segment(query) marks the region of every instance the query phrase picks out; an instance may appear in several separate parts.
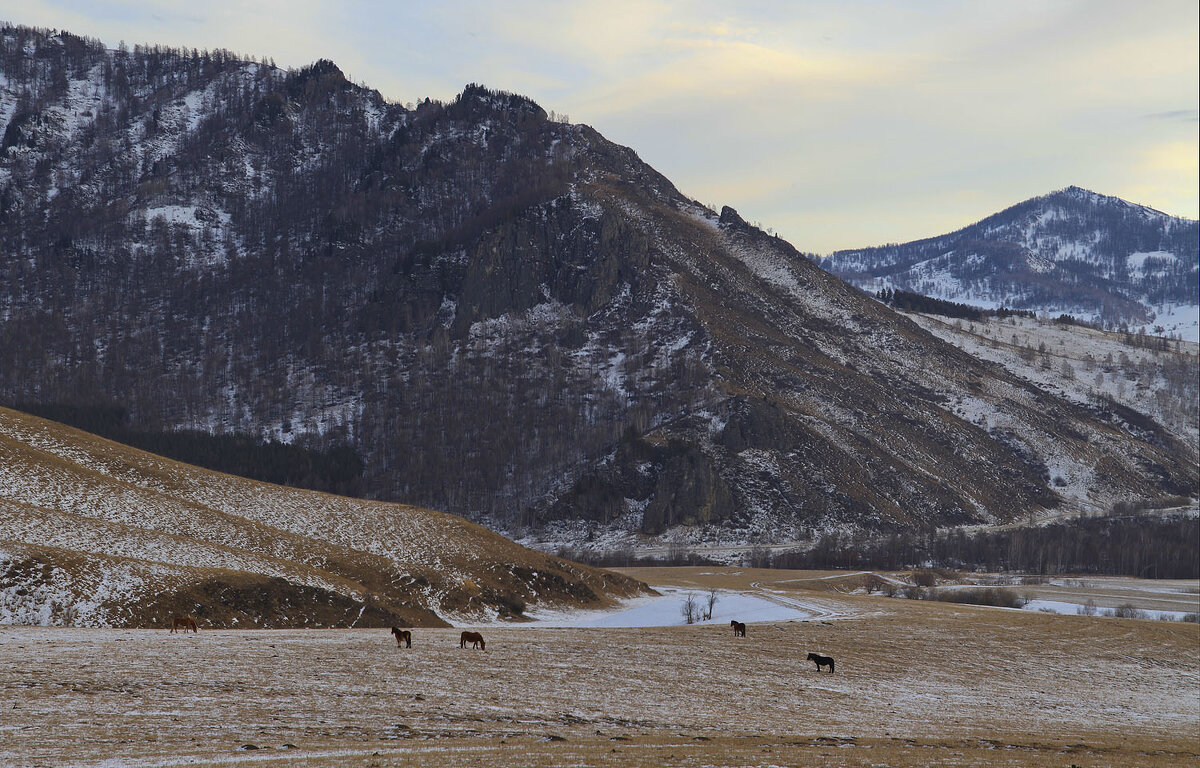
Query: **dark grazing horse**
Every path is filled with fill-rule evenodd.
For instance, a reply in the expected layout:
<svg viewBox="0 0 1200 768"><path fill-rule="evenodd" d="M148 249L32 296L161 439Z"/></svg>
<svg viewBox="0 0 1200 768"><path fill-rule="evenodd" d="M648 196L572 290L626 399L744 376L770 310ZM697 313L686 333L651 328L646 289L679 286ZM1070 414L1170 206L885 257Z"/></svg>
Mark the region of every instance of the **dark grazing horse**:
<svg viewBox="0 0 1200 768"><path fill-rule="evenodd" d="M830 673L834 673L835 669L834 659L831 657L809 652L807 660L813 661L817 666L819 672L823 666L828 666Z"/></svg>
<svg viewBox="0 0 1200 768"><path fill-rule="evenodd" d="M746 624L735 620L731 620L730 625L732 628L735 637L746 637Z"/></svg>
<svg viewBox="0 0 1200 768"><path fill-rule="evenodd" d="M391 633L396 637L397 645L400 648L401 642L405 643L405 647L411 648L411 632L408 630L403 630L393 626L391 629Z"/></svg>
<svg viewBox="0 0 1200 768"><path fill-rule="evenodd" d="M189 629L194 633L198 633L198 626L196 620L190 615L173 616L170 633L174 633L181 627L185 635Z"/></svg>
<svg viewBox="0 0 1200 768"><path fill-rule="evenodd" d="M465 648L468 642L472 643L472 648L478 648L482 650L486 650L485 642L483 637L479 632L463 631L460 637L460 648Z"/></svg>

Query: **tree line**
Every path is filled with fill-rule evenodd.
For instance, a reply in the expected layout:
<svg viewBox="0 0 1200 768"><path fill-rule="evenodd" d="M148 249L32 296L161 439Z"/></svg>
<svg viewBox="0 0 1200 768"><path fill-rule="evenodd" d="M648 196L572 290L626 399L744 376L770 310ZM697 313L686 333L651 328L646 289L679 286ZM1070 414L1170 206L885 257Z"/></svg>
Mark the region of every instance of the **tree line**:
<svg viewBox="0 0 1200 768"><path fill-rule="evenodd" d="M744 564L753 567L807 570L872 570L897 571L934 568L961 571L1010 572L1045 575L1076 574L1112 575L1170 579L1200 578L1200 519L1183 514L1169 515L1145 511L1145 505L1126 504L1115 507L1111 516L1071 519L1038 526L968 532L962 529L894 532L883 536L858 533L831 532L817 535L811 546L803 550L775 553L764 547L751 548ZM578 547L565 546L558 549L557 555L600 567L626 567L704 565L723 564L687 547L673 547L665 557L643 557L630 548L595 553Z"/></svg>
<svg viewBox="0 0 1200 768"><path fill-rule="evenodd" d="M149 431L130 428L127 409L119 406L84 406L58 403L44 404L15 403L15 409L58 422L149 452L189 464L265 482L344 495L362 495L364 462L357 452L347 445L317 449L241 434L212 434L196 430Z"/></svg>
<svg viewBox="0 0 1200 768"><path fill-rule="evenodd" d="M1073 573L1179 579L1200 577L1200 520L1189 516L1132 515L1078 518L1039 526L969 532L959 529L924 532L899 532L880 538L827 534L819 537L810 550L765 556L758 563L778 568L809 569L831 569L835 568L901 570L922 566L963 570L1006 571L1051 575Z"/></svg>
<svg viewBox="0 0 1200 768"><path fill-rule="evenodd" d="M875 297L882 302L898 310L931 314L980 322L987 317L996 317L1002 319L1014 316L1027 317L1036 317L1032 310L1016 310L1003 307L990 310L966 304L931 297L899 289L885 288L875 292Z"/></svg>

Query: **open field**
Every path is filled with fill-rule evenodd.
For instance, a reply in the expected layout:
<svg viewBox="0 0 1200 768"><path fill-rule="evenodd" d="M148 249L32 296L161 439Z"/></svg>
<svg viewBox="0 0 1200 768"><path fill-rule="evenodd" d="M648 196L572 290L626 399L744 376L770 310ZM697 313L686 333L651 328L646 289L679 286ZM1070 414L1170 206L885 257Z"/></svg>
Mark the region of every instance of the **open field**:
<svg viewBox="0 0 1200 768"><path fill-rule="evenodd" d="M1200 764L1200 626L1189 623L1064 616L840 593L842 574L698 569L635 569L629 574L657 585L716 586L778 596L813 613L813 619L750 624L747 639L734 639L727 626L583 629L511 625L484 627L487 652L458 649L458 629L417 629L412 649L401 649L381 630L201 630L200 635L169 635L163 630L1 627L0 647L0 765L257 765L466 766L549 765L1114 766L1175 766ZM819 673L804 657L810 650L837 657L837 674Z"/></svg>

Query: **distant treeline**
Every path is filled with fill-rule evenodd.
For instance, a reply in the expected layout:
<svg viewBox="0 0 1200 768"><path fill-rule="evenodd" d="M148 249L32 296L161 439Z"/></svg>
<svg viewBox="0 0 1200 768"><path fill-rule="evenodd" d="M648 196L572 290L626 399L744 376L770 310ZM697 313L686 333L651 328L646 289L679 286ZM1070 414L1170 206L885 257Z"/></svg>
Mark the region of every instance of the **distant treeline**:
<svg viewBox="0 0 1200 768"><path fill-rule="evenodd" d="M58 403L46 404L16 403L12 408L55 421L143 450L175 460L213 470L257 480L295 487L353 496L362 494L363 461L354 449L343 446L318 450L242 434L216 435L194 430L170 431L143 431L130 428L127 410L119 406L84 406Z"/></svg>
<svg viewBox="0 0 1200 768"><path fill-rule="evenodd" d="M1006 318L1012 316L1035 317L1035 312L1028 310L1015 310L1002 307L998 309L985 309L961 303L944 300L906 291L884 288L875 293L875 298L899 310L944 316L980 322L989 317Z"/></svg>
<svg viewBox="0 0 1200 768"><path fill-rule="evenodd" d="M1180 579L1200 577L1200 519L1177 515L1144 514L1136 507L1126 505L1115 510L1116 516L1072 519L1043 526L969 532L961 530L897 533L882 537L832 533L819 536L808 550L775 554L763 546L749 551L746 561L748 566L809 570L847 569L897 571L928 567L970 571L1014 572L1034 574L1088 574ZM701 554L684 548L673 549L665 558L638 557L631 549L593 554L571 546L559 549L557 555L604 567L719 564Z"/></svg>
<svg viewBox="0 0 1200 768"><path fill-rule="evenodd" d="M780 568L811 569L837 568L899 570L927 566L964 570L1008 571L1049 575L1075 573L1180 579L1200 577L1200 520L1188 517L1135 514L1115 517L1078 518L1042 526L968 532L959 529L926 533L900 533L869 539L833 534L820 537L810 550L767 556L763 565Z"/></svg>

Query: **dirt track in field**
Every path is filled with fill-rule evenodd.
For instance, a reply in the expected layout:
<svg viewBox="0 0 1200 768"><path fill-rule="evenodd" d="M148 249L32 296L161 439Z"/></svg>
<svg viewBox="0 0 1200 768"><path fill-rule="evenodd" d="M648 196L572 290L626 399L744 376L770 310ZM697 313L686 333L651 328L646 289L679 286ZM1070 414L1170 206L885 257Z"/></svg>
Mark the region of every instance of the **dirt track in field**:
<svg viewBox="0 0 1200 768"><path fill-rule="evenodd" d="M746 639L734 639L728 628L560 629L514 626L484 628L487 652L458 649L458 630L415 630L412 649L398 649L387 630L203 631L187 637L149 630L0 628L0 765L23 765L368 765L491 766L524 765L857 765L1166 766L1200 764L1200 628L1193 624L1051 615L838 594L822 584L800 588L811 574L718 574L724 585L790 583L796 597L837 609L842 619L751 624ZM835 656L837 673L819 673L804 657L810 650ZM706 583L719 576L702 569L656 583Z"/></svg>

